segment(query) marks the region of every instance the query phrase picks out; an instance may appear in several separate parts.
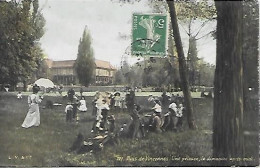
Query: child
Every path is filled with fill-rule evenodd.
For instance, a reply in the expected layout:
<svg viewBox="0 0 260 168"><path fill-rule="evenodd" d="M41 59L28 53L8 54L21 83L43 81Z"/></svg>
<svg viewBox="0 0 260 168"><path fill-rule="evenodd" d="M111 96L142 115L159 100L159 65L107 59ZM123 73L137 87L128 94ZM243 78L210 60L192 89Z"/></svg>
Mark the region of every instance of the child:
<svg viewBox="0 0 260 168"><path fill-rule="evenodd" d="M110 110L109 105L108 105L106 100L104 98L102 101L103 103L101 107L101 111L102 119L100 125L100 130L101 130L105 129L105 125L107 121L107 118L109 110Z"/></svg>
<svg viewBox="0 0 260 168"><path fill-rule="evenodd" d="M182 127L183 113L184 108L182 103L180 103L178 108L176 112L176 116L178 120L177 121L177 126L176 124L177 128L181 128Z"/></svg>
<svg viewBox="0 0 260 168"><path fill-rule="evenodd" d="M67 122L71 122L72 120L73 111L73 107L71 103L72 102L68 102L66 108L65 106L66 120Z"/></svg>
<svg viewBox="0 0 260 168"><path fill-rule="evenodd" d="M80 101L79 102L79 107L78 108L80 112L87 112L86 102L84 97L82 96Z"/></svg>
<svg viewBox="0 0 260 168"><path fill-rule="evenodd" d="M19 91L17 95L18 100L19 99L22 99L22 93Z"/></svg>
<svg viewBox="0 0 260 168"><path fill-rule="evenodd" d="M114 97L115 95L114 99L115 103L114 105L115 109L116 112L120 112L120 104L121 100L120 93L116 92L118 93L115 93Z"/></svg>
<svg viewBox="0 0 260 168"><path fill-rule="evenodd" d="M107 104L105 99L101 99L103 98L101 96L96 102L97 111L96 116L96 120L93 125L91 132L96 132L97 129L101 131L102 130L103 130L105 122L106 122L107 118L108 109L109 111L110 109L108 104Z"/></svg>

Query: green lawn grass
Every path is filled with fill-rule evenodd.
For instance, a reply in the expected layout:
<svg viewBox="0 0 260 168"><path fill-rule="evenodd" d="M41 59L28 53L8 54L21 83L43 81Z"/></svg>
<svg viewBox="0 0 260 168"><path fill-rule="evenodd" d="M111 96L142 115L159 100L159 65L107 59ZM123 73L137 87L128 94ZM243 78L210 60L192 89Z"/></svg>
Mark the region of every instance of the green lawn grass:
<svg viewBox="0 0 260 168"><path fill-rule="evenodd" d="M0 142L1 146L0 155L0 166L178 166L201 165L207 165L211 164L207 162L187 161L178 160L179 157L184 158L211 157L212 149L212 99L193 99L195 113L195 117L198 129L193 131L188 129L184 119L184 131L177 133L169 132L158 134L150 134L143 139L134 140L126 139L120 139L120 144L115 146L105 146L103 151L95 153L77 154L68 151L80 131L86 138L93 136L90 133L94 118L91 114L92 110L91 104L92 96L87 97L87 101L88 113L80 113L80 119L79 123L65 123L65 108L66 100L59 96L47 95L41 105L42 108L48 100L64 104L53 109L46 109L40 108L41 118L41 125L38 127L34 127L27 129L22 128L21 125L27 113L27 96L24 96L22 100L17 100L14 94L1 94L0 103L0 125L1 131ZM117 126L123 123L129 121L130 117L125 113L116 113L117 122ZM145 107L143 96L137 96L137 102ZM118 159L122 156L123 160Z"/></svg>

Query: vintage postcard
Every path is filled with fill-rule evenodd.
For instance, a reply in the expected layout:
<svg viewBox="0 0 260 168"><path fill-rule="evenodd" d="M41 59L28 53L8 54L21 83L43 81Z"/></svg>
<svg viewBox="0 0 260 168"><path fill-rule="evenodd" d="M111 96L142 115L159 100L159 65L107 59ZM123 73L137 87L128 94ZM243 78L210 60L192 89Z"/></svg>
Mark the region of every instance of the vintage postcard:
<svg viewBox="0 0 260 168"><path fill-rule="evenodd" d="M0 145L0 166L31 167L163 167L203 167L220 166L224 167L237 166L255 167L259 165L259 4L258 0L248 1L228 1L196 0L185 1L147 0L0 0Z"/></svg>

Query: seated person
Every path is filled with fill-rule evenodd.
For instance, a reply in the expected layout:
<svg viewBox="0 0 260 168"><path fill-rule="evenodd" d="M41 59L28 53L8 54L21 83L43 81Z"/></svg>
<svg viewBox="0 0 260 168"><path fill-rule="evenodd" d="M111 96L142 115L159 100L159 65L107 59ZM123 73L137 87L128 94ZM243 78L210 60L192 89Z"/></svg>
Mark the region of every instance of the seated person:
<svg viewBox="0 0 260 168"><path fill-rule="evenodd" d="M85 98L82 96L80 101L79 102L79 107L78 108L80 112L86 112L87 110Z"/></svg>
<svg viewBox="0 0 260 168"><path fill-rule="evenodd" d="M170 110L163 116L165 117L163 127L162 125L162 130L164 131L171 130L175 130L176 128L177 119L176 116L177 106L175 102L173 100L169 106L168 110Z"/></svg>
<svg viewBox="0 0 260 168"><path fill-rule="evenodd" d="M17 95L18 100L19 99L22 99L22 93L19 91Z"/></svg>

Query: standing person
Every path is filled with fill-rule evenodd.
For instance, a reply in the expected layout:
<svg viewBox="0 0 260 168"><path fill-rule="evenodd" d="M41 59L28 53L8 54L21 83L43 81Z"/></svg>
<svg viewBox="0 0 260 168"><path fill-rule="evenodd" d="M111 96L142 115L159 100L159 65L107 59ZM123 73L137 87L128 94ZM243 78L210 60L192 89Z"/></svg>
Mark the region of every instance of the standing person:
<svg viewBox="0 0 260 168"><path fill-rule="evenodd" d="M74 97L75 93L74 89L72 88L68 90L67 94L69 101L73 102Z"/></svg>
<svg viewBox="0 0 260 168"><path fill-rule="evenodd" d="M35 85L33 87L33 92L32 94L28 96L28 101L29 109L25 119L22 125L23 128L28 128L34 126L39 126L40 124L40 116L39 107L39 103L41 103L43 98L41 95L41 97L36 93L38 93L40 89L39 86Z"/></svg>
<svg viewBox="0 0 260 168"><path fill-rule="evenodd" d="M131 90L129 95L126 95L126 104L128 111L128 112L132 113L134 109L134 105L136 101L135 100L135 92L132 90Z"/></svg>
<svg viewBox="0 0 260 168"><path fill-rule="evenodd" d="M110 109L108 104L106 100L104 99L103 98L102 103L103 103L101 107L101 112L102 118L100 126L99 130L100 129L101 130L105 130L106 128L107 119L108 113Z"/></svg>
<svg viewBox="0 0 260 168"><path fill-rule="evenodd" d="M92 102L92 109L93 107L92 112L92 116L95 116L97 112L97 110L96 103L97 99L94 99Z"/></svg>
<svg viewBox="0 0 260 168"><path fill-rule="evenodd" d="M122 96L121 99L121 103L120 101L122 111L125 112L126 112L127 108L126 103L126 101L125 98L126 100L125 96Z"/></svg>
<svg viewBox="0 0 260 168"><path fill-rule="evenodd" d="M100 97L95 101L96 113L96 118L94 123L93 124L91 132L96 132L96 129L100 127L100 123L102 119L102 113L101 115L102 110L102 106L103 102L102 96L98 96Z"/></svg>
<svg viewBox="0 0 260 168"><path fill-rule="evenodd" d="M67 122L71 122L72 121L73 107L71 103L72 102L68 102L66 108L65 106L66 120Z"/></svg>
<svg viewBox="0 0 260 168"><path fill-rule="evenodd" d="M77 108L79 104L79 99L78 101L77 97L72 98L74 99L73 104L72 102L73 110L73 120L78 121L79 119L77 112Z"/></svg>
<svg viewBox="0 0 260 168"><path fill-rule="evenodd" d="M62 96L62 92L63 86L60 85L58 88L58 93L59 91L60 96Z"/></svg>
<svg viewBox="0 0 260 168"><path fill-rule="evenodd" d="M86 97L82 96L80 101L79 102L79 108L78 108L80 112L87 112L87 110L85 98Z"/></svg>
<svg viewBox="0 0 260 168"><path fill-rule="evenodd" d="M112 110L115 104L114 95L110 93L110 97L109 95L110 101L110 107Z"/></svg>
<svg viewBox="0 0 260 168"><path fill-rule="evenodd" d="M140 105L137 105L135 104L133 113L130 114L132 119L132 121L129 126L128 133L130 138L135 139L133 138L143 137L145 136L144 125L141 120L139 114L139 113L141 109Z"/></svg>
<svg viewBox="0 0 260 168"><path fill-rule="evenodd" d="M167 107L169 106L169 99L170 99L168 95L167 95L165 91L164 91L162 95L161 94L162 100L162 110L163 112L167 111Z"/></svg>
<svg viewBox="0 0 260 168"><path fill-rule="evenodd" d="M116 112L120 112L121 99L120 94L121 93L117 92L113 95L116 96L114 98L114 103L115 101L114 105L115 109Z"/></svg>
<svg viewBox="0 0 260 168"><path fill-rule="evenodd" d="M83 95L83 91L84 93L82 86L80 89L80 95L82 98Z"/></svg>
<svg viewBox="0 0 260 168"><path fill-rule="evenodd" d="M180 103L178 109L176 111L176 116L178 120L177 121L176 127L180 129L181 129L182 125L183 118L183 114L184 108L182 103Z"/></svg>
<svg viewBox="0 0 260 168"><path fill-rule="evenodd" d="M172 93L171 99L170 97L171 102L176 102L177 100L176 99L176 95L175 97L174 93Z"/></svg>
<svg viewBox="0 0 260 168"><path fill-rule="evenodd" d="M92 116L96 116L97 112L97 102L98 104L97 100L99 100L100 96L101 96L99 91L96 91L95 95L94 96L94 100L92 101L92 105L93 109L92 112Z"/></svg>

